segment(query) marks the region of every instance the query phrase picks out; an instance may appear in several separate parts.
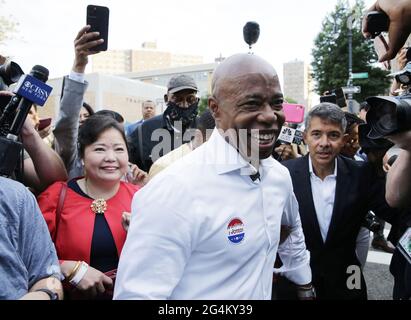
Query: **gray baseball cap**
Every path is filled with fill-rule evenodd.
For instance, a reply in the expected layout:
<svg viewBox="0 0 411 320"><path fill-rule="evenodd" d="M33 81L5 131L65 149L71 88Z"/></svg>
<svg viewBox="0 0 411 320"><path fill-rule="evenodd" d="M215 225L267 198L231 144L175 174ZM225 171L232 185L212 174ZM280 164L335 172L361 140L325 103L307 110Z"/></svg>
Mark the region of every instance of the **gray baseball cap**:
<svg viewBox="0 0 411 320"><path fill-rule="evenodd" d="M168 90L168 92L173 94L174 93L184 90L190 89L191 90L198 91L198 87L193 78L187 75L182 74L182 75L175 76L171 78L167 86Z"/></svg>

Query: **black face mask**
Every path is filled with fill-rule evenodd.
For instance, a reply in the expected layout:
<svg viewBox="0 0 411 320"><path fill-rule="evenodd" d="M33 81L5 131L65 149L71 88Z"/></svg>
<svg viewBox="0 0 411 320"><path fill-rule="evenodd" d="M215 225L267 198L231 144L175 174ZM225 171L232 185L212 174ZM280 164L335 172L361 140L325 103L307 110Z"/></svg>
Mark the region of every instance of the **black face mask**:
<svg viewBox="0 0 411 320"><path fill-rule="evenodd" d="M177 121L181 121L182 123L183 130L188 129L198 115L198 102L192 105L188 108L183 108L179 107L176 103L172 102L167 102L167 108L164 113L164 116L166 120L168 129L170 130L174 130L173 123Z"/></svg>

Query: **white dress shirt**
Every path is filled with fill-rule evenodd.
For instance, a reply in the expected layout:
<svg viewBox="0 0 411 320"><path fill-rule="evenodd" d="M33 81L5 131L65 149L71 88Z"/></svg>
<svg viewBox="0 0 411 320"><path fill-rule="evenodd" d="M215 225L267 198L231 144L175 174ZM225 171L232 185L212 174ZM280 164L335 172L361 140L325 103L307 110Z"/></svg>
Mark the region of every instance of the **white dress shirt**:
<svg viewBox="0 0 411 320"><path fill-rule="evenodd" d="M309 265L309 254L306 248L298 211L298 205L293 192L291 179L287 169L271 158L262 160L259 171L260 178L253 182L248 175L241 175L251 167L222 137L216 129L209 141L160 173L135 195L132 205L132 216L127 238L120 258L114 295L114 299L217 299L271 299L273 267L277 251L283 260L286 277L298 284L311 283L311 271ZM292 229L290 237L279 246L281 223L287 223Z"/></svg>
<svg viewBox="0 0 411 320"><path fill-rule="evenodd" d="M334 173L328 176L322 181L314 172L311 159L309 155L309 169L312 193L314 204L321 233L324 243L326 240L330 224L332 218L333 210L335 199L336 185L337 173L337 159L335 159L335 166Z"/></svg>

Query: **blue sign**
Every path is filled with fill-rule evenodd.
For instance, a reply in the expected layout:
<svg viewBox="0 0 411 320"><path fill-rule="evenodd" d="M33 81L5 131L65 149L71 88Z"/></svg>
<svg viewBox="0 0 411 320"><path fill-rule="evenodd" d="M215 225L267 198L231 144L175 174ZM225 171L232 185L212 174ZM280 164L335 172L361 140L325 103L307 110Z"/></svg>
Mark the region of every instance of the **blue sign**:
<svg viewBox="0 0 411 320"><path fill-rule="evenodd" d="M49 96L52 91L52 87L49 86L43 82L29 75L24 75L19 81L16 88L15 87L14 93L23 97L31 101L35 104L39 106L44 106Z"/></svg>

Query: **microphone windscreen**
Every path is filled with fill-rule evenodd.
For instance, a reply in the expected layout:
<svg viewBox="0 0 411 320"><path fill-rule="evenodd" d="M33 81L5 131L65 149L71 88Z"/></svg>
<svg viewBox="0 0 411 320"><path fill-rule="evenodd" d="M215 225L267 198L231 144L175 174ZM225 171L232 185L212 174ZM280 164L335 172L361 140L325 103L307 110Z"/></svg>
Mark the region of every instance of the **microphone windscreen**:
<svg viewBox="0 0 411 320"><path fill-rule="evenodd" d="M247 22L243 29L243 34L245 42L250 46L256 43L258 40L260 33L260 28L258 23L254 22Z"/></svg>
<svg viewBox="0 0 411 320"><path fill-rule="evenodd" d="M49 74L49 70L46 68L40 65L35 65L30 72L30 75L43 82L47 82Z"/></svg>

